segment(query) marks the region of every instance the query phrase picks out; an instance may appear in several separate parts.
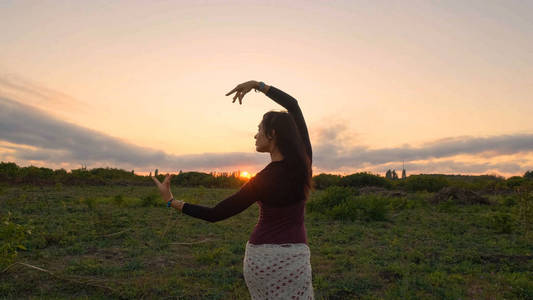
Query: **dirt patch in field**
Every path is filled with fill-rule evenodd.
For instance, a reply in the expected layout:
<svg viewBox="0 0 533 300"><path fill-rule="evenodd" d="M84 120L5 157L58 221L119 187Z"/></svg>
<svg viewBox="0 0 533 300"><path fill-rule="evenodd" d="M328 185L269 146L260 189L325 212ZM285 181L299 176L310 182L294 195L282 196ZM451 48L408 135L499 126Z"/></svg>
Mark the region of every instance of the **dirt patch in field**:
<svg viewBox="0 0 533 300"><path fill-rule="evenodd" d="M483 261L487 261L492 263L509 262L524 264L530 262L528 261L533 259L533 255L502 255L496 254L498 255L481 255L480 257Z"/></svg>
<svg viewBox="0 0 533 300"><path fill-rule="evenodd" d="M476 204L490 204L489 199L477 193L469 190L455 187L445 187L435 194L431 201L434 204L438 204L450 200L457 204L467 205Z"/></svg>
<svg viewBox="0 0 533 300"><path fill-rule="evenodd" d="M363 187L358 190L361 195L374 194L385 197L404 197L408 195L405 191L397 190L388 190L384 188L378 187L373 187L369 186L371 187Z"/></svg>
<svg viewBox="0 0 533 300"><path fill-rule="evenodd" d="M388 270L384 270L379 272L379 276L383 279L389 282L392 282L400 280L403 277L402 274L398 273L394 271Z"/></svg>

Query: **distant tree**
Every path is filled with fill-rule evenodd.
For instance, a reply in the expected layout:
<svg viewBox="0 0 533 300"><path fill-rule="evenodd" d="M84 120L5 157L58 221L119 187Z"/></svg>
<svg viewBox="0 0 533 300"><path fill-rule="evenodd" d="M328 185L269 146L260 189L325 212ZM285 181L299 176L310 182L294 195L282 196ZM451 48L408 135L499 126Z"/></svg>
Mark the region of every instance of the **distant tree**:
<svg viewBox="0 0 533 300"><path fill-rule="evenodd" d="M512 189L521 185L527 180L527 177L513 176L506 180L506 186Z"/></svg>
<svg viewBox="0 0 533 300"><path fill-rule="evenodd" d="M388 179L392 179L392 173L390 169L388 169L386 173L386 176L384 176Z"/></svg>
<svg viewBox="0 0 533 300"><path fill-rule="evenodd" d="M394 169L392 172L392 178L393 180L397 180L398 178L398 176L396 172L395 171Z"/></svg>
<svg viewBox="0 0 533 300"><path fill-rule="evenodd" d="M155 177L159 176L158 175L158 169L155 169Z"/></svg>
<svg viewBox="0 0 533 300"><path fill-rule="evenodd" d="M330 186L335 186L339 185L339 184L341 177L340 175L335 175L323 173L312 177L312 180L316 189L324 189Z"/></svg>
<svg viewBox="0 0 533 300"><path fill-rule="evenodd" d="M417 175L411 175L406 179L405 184L405 188L409 191L421 191L436 192L449 185L448 181L445 176L437 174L421 174Z"/></svg>
<svg viewBox="0 0 533 300"><path fill-rule="evenodd" d="M524 177L526 178L533 179L533 170L532 170L525 172Z"/></svg>
<svg viewBox="0 0 533 300"><path fill-rule="evenodd" d="M402 171L402 177L400 178L405 179L406 179L406 171L404 168Z"/></svg>
<svg viewBox="0 0 533 300"><path fill-rule="evenodd" d="M7 163L1 162L0 165L0 180L5 181L14 182L18 175L20 168L14 163Z"/></svg>
<svg viewBox="0 0 533 300"><path fill-rule="evenodd" d="M342 177L339 181L339 185L345 187L349 186L357 188L367 186L373 186L389 188L390 184L385 178L375 175L368 173L364 172L362 173L356 173Z"/></svg>

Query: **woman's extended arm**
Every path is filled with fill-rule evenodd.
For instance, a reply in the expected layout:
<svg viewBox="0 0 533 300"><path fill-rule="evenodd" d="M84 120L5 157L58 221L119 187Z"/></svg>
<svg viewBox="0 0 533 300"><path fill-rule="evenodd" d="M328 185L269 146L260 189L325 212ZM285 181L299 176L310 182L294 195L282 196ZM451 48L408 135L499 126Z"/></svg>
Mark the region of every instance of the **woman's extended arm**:
<svg viewBox="0 0 533 300"><path fill-rule="evenodd" d="M249 180L239 191L220 202L216 206L212 208L185 202L178 200L170 202L172 207L182 211L185 214L211 222L215 222L226 219L241 212L253 204L260 196L258 183L260 179L259 176L263 172L259 172L256 176ZM167 202L173 198L170 188L170 176L168 173L163 182L152 176L152 178L156 184L164 200Z"/></svg>
<svg viewBox="0 0 533 300"><path fill-rule="evenodd" d="M185 202L182 208L182 212L190 216L205 220L211 222L215 222L223 220L240 213L257 201L261 194L259 191L259 173L245 184L244 184L239 191L223 200L213 207L207 207Z"/></svg>

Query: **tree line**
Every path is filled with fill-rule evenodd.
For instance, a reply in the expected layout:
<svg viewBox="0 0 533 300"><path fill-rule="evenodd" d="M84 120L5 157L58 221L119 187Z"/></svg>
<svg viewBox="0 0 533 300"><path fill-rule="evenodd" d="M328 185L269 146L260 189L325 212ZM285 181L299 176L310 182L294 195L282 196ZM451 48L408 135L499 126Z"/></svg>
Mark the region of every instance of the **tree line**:
<svg viewBox="0 0 533 300"><path fill-rule="evenodd" d="M477 176L465 175L423 174L409 176L403 179L399 179L395 176L384 177L366 172L361 172L343 176L324 173L313 176L312 180L314 189L325 189L331 186L343 186L359 188L370 186L388 189L397 189L407 191L422 191L435 192L445 187L452 186L474 190L490 192L512 190L526 182L533 180L533 170L525 172L524 176L514 176L506 179L500 176L488 175L481 175ZM74 169L69 172L63 169L53 169L33 166L21 167L11 162L0 162L0 184L7 185L137 185L153 185L152 179L148 176L138 175L131 171L115 168L98 168L88 169L84 167ZM202 186L208 188L239 188L248 180L238 176L238 172L224 173L183 172L180 170L179 174L172 175L172 185L177 186L189 187ZM155 176L162 180L164 176L155 172Z"/></svg>
<svg viewBox="0 0 533 300"><path fill-rule="evenodd" d="M387 189L402 190L409 192L423 191L432 192L436 192L446 187L456 187L471 190L487 192L510 191L524 184L533 182L533 170L525 172L523 176L515 176L505 179L504 177L492 175L455 175L433 174L425 174L411 175L403 179L399 179L394 176L385 177L365 172L352 174L345 176L322 173L313 177L313 181L315 189L325 189L331 186L341 186L358 188L370 186Z"/></svg>
<svg viewBox="0 0 533 300"><path fill-rule="evenodd" d="M134 172L116 168L97 168L89 169L82 167L78 169L74 169L69 172L63 169L58 169L54 170L49 168L31 166L25 167L21 167L11 162L0 162L0 184L17 185L153 185L152 179L148 176L138 175ZM189 187L200 186L211 188L237 188L243 185L247 180L240 178L238 172L226 173L180 172L172 176L172 185L177 186L185 186ZM158 174L157 169L154 175L162 181L165 175Z"/></svg>

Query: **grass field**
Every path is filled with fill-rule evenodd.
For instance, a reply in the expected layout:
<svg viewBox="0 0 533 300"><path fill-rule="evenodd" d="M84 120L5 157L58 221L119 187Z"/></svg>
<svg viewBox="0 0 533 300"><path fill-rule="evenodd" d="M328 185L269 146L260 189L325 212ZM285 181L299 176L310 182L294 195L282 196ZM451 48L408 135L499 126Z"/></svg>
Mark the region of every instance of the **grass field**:
<svg viewBox="0 0 533 300"><path fill-rule="evenodd" d="M258 208L255 204L240 214L221 222L210 223L184 215L168 208L155 193L156 187L6 187L0 190L0 213L3 236L3 262L0 277L0 297L45 299L72 298L250 299L242 274L242 262L246 242L257 220ZM306 226L311 255L315 296L322 299L533 299L533 244L517 223L502 216L511 216L516 207L512 199L491 195L491 205L428 204L430 193L416 193L389 203L384 221L336 220L317 212L306 213ZM211 206L233 193L236 189L173 188L174 195L189 202ZM323 191L312 191L310 202L318 198ZM8 260L16 249L17 256Z"/></svg>

